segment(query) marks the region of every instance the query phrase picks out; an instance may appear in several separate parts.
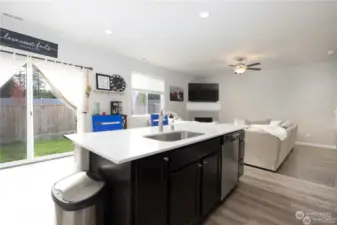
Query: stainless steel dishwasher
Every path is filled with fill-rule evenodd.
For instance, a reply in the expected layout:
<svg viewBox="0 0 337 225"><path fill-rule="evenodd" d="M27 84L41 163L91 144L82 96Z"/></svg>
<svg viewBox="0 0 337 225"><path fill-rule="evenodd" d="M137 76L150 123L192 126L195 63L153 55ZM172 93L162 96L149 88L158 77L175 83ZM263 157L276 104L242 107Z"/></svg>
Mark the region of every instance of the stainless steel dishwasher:
<svg viewBox="0 0 337 225"><path fill-rule="evenodd" d="M230 193L233 188L237 185L239 177L239 164L238 160L239 156L240 140L240 133L238 132L233 134L227 135L224 138L224 143L222 147L222 166L221 189L221 200L222 200Z"/></svg>

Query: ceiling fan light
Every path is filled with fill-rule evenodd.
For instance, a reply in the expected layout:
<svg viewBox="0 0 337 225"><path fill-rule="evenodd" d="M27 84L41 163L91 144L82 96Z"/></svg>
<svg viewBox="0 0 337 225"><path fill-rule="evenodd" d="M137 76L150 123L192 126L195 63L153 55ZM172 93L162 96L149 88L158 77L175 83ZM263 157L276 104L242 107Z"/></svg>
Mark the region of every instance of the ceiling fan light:
<svg viewBox="0 0 337 225"><path fill-rule="evenodd" d="M237 74L243 74L247 69L247 67L243 65L239 65L235 67L234 72Z"/></svg>

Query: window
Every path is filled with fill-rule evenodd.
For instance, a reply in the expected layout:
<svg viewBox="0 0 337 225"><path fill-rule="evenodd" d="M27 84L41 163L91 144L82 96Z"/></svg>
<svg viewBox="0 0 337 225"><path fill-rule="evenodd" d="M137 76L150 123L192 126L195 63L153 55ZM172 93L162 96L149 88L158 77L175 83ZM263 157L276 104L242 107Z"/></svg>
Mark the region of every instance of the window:
<svg viewBox="0 0 337 225"><path fill-rule="evenodd" d="M164 100L163 94L149 91L135 90L133 90L132 93L133 97L132 98L132 115L145 115L155 113L159 113L160 111L163 107L163 98Z"/></svg>
<svg viewBox="0 0 337 225"><path fill-rule="evenodd" d="M159 113L161 109L161 94L153 93L148 93L147 98L147 104L148 114L157 113Z"/></svg>
<svg viewBox="0 0 337 225"><path fill-rule="evenodd" d="M147 114L146 106L146 102L147 94L148 93L134 90L133 93L132 110L132 114L135 115L140 115Z"/></svg>
<svg viewBox="0 0 337 225"><path fill-rule="evenodd" d="M134 73L131 78L132 90L132 110L131 115L145 115L155 113L159 113L164 107L164 96L165 84L163 79L157 78L136 73Z"/></svg>

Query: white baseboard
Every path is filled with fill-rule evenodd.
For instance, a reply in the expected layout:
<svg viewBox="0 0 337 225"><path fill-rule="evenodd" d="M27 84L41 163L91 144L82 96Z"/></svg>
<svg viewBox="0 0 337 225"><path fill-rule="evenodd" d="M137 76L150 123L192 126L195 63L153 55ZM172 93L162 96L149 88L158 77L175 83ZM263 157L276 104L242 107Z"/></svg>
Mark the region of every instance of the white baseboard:
<svg viewBox="0 0 337 225"><path fill-rule="evenodd" d="M57 159L65 157L74 156L74 152L72 151L73 152L68 152L56 154L43 156L35 158L30 160L26 159L27 160L21 160L9 162L3 163L0 164L0 169L5 169L13 167L36 163L50 160Z"/></svg>
<svg viewBox="0 0 337 225"><path fill-rule="evenodd" d="M337 147L332 145L327 145L314 143L302 142L296 142L295 145L305 146L314 147L329 149L333 150L337 150Z"/></svg>

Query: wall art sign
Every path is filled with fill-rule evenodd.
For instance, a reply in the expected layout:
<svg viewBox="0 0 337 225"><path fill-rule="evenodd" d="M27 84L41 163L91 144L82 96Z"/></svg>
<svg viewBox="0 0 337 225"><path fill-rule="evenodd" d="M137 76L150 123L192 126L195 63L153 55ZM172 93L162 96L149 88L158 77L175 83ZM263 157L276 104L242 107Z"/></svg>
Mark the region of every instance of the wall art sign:
<svg viewBox="0 0 337 225"><path fill-rule="evenodd" d="M184 92L183 88L180 87L170 86L170 101L174 101L183 102L184 100Z"/></svg>
<svg viewBox="0 0 337 225"><path fill-rule="evenodd" d="M96 89L98 90L111 91L110 81L110 77L109 75L99 74L97 72L96 77Z"/></svg>
<svg viewBox="0 0 337 225"><path fill-rule="evenodd" d="M56 58L58 57L58 44L57 44L40 39L12 31L6 29L0 28L0 45L13 48L27 51L39 54Z"/></svg>

